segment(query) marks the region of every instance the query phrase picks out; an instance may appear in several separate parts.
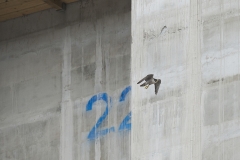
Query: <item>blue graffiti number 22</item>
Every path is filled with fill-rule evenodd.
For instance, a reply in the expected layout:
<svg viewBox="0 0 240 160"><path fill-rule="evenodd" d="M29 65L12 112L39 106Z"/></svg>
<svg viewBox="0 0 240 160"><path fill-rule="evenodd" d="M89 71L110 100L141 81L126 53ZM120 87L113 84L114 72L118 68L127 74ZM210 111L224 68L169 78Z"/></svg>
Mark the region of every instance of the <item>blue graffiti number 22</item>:
<svg viewBox="0 0 240 160"><path fill-rule="evenodd" d="M109 105L108 97L107 93L100 93L98 94L93 96L88 102L86 106L86 111L91 111L94 104L95 103L98 101L104 101L106 104L106 108L104 112L93 127L92 128L87 137L89 140L93 140L101 136L103 136L107 134L112 131L113 132L115 131L114 127L104 129L100 130L99 128L102 123L106 118L108 116L109 110L108 103ZM120 125L118 129L119 131L126 130L131 130L131 123L128 122L131 120L131 111L123 120ZM129 86L123 90L120 96L119 102L121 102L125 100L127 95L130 95L128 94L131 90L131 87ZM111 102L111 97L110 100Z"/></svg>
<svg viewBox="0 0 240 160"><path fill-rule="evenodd" d="M108 129L98 130L98 129L101 124L106 118L108 114L109 107L108 106L108 97L107 93L103 93L96 95L91 98L88 102L86 107L86 111L88 111L92 110L92 107L94 103L100 100L103 100L106 104L106 108L104 112L100 118L99 118L97 122L93 127L89 133L88 135L88 139L94 139L101 135L101 136L105 135L110 131L108 130L112 130L112 128L110 129L106 128Z"/></svg>

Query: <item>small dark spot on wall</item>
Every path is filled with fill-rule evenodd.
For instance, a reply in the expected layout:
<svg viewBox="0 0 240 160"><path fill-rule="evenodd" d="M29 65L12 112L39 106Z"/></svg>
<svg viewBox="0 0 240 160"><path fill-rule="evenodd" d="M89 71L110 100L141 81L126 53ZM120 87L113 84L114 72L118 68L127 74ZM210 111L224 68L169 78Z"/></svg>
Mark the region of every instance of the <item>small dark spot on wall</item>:
<svg viewBox="0 0 240 160"><path fill-rule="evenodd" d="M212 81L208 82L208 84L212 84L220 81L218 80L210 80Z"/></svg>
<svg viewBox="0 0 240 160"><path fill-rule="evenodd" d="M162 32L165 31L167 28L167 26L164 26L161 31L160 34L164 33Z"/></svg>
<svg viewBox="0 0 240 160"><path fill-rule="evenodd" d="M61 105L59 105L56 110L57 112L61 112Z"/></svg>
<svg viewBox="0 0 240 160"><path fill-rule="evenodd" d="M96 64L94 63L89 65L88 65L84 67L84 73L85 79L92 79L90 78L94 77L96 68Z"/></svg>
<svg viewBox="0 0 240 160"><path fill-rule="evenodd" d="M213 80L212 79L209 83L208 81L208 84L211 84L219 82L220 80L223 81L224 81L224 78L221 79Z"/></svg>

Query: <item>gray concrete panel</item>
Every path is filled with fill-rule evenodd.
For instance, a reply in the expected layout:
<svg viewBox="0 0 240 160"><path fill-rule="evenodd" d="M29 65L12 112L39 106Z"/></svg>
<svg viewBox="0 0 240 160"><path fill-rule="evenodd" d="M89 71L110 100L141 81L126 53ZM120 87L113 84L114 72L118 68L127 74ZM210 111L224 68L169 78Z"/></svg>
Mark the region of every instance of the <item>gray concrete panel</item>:
<svg viewBox="0 0 240 160"><path fill-rule="evenodd" d="M238 154L235 149L237 140L239 136L239 100L235 97L239 97L239 6L237 0L229 1L226 0L222 1L215 0L211 1L178 1L173 2L167 1L136 1L132 2L132 45L131 56L133 57L131 63L133 92L131 105L133 117L132 122L131 159L195 159L214 159L223 160L234 159ZM155 96L153 87L147 90L143 90L136 85L137 81L151 72L161 78L162 82L159 95ZM174 122L175 114L171 117L170 110L176 104L176 97L182 100L180 111L180 128L176 131L173 126ZM160 128L156 126L158 119L162 120L161 124L167 128ZM160 110L158 107L160 104L166 106L169 110ZM162 33L163 26L167 27ZM150 115L153 111L155 115Z"/></svg>
<svg viewBox="0 0 240 160"><path fill-rule="evenodd" d="M49 10L1 23L0 28L6 32L1 32L0 45L0 98L1 102L0 113L0 159L33 159L70 160L75 159L90 160L97 159L101 160L112 159L130 159L130 152L131 148L130 141L131 120L130 111L130 80L131 12L131 1L127 0L121 1L103 0L99 1L81 1L68 5L65 13ZM97 128L96 132L100 131L99 136L95 136L87 138L92 129L97 123L99 119L101 124ZM88 105L89 100L95 96L99 99ZM107 111L106 104L103 100L109 103ZM91 110L86 110L88 106L92 106ZM109 129L106 133L103 129Z"/></svg>
<svg viewBox="0 0 240 160"><path fill-rule="evenodd" d="M4 88L0 88L0 103L1 101L0 108L0 121L3 121L14 112L13 107L14 103L13 105L13 89L12 91L11 87L2 87Z"/></svg>

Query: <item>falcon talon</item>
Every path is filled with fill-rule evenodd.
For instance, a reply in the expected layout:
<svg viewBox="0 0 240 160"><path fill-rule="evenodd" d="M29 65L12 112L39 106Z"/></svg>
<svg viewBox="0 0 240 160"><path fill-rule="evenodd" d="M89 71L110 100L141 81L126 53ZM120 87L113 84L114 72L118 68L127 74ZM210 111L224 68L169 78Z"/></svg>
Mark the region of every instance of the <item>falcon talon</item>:
<svg viewBox="0 0 240 160"><path fill-rule="evenodd" d="M139 86L144 87L145 87L146 90L151 84L153 84L155 85L155 94L157 95L161 82L161 79L157 79L153 78L153 74L150 74L148 75L142 79L136 84L138 84L145 80L145 82Z"/></svg>
<svg viewBox="0 0 240 160"><path fill-rule="evenodd" d="M148 85L146 85L145 88L146 89L150 86Z"/></svg>

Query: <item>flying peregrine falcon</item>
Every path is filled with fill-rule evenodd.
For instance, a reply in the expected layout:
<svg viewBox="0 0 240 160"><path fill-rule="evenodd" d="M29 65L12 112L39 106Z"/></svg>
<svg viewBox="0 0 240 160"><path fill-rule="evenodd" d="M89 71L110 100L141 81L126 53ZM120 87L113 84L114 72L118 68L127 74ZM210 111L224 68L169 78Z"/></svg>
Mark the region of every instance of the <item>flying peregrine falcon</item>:
<svg viewBox="0 0 240 160"><path fill-rule="evenodd" d="M143 80L147 81L142 84L139 86L144 87L144 85L146 90L149 86L149 85L154 84L155 86L155 94L157 95L161 82L161 79L157 79L153 78L153 74L150 74L148 75L139 81L137 84L141 83Z"/></svg>

